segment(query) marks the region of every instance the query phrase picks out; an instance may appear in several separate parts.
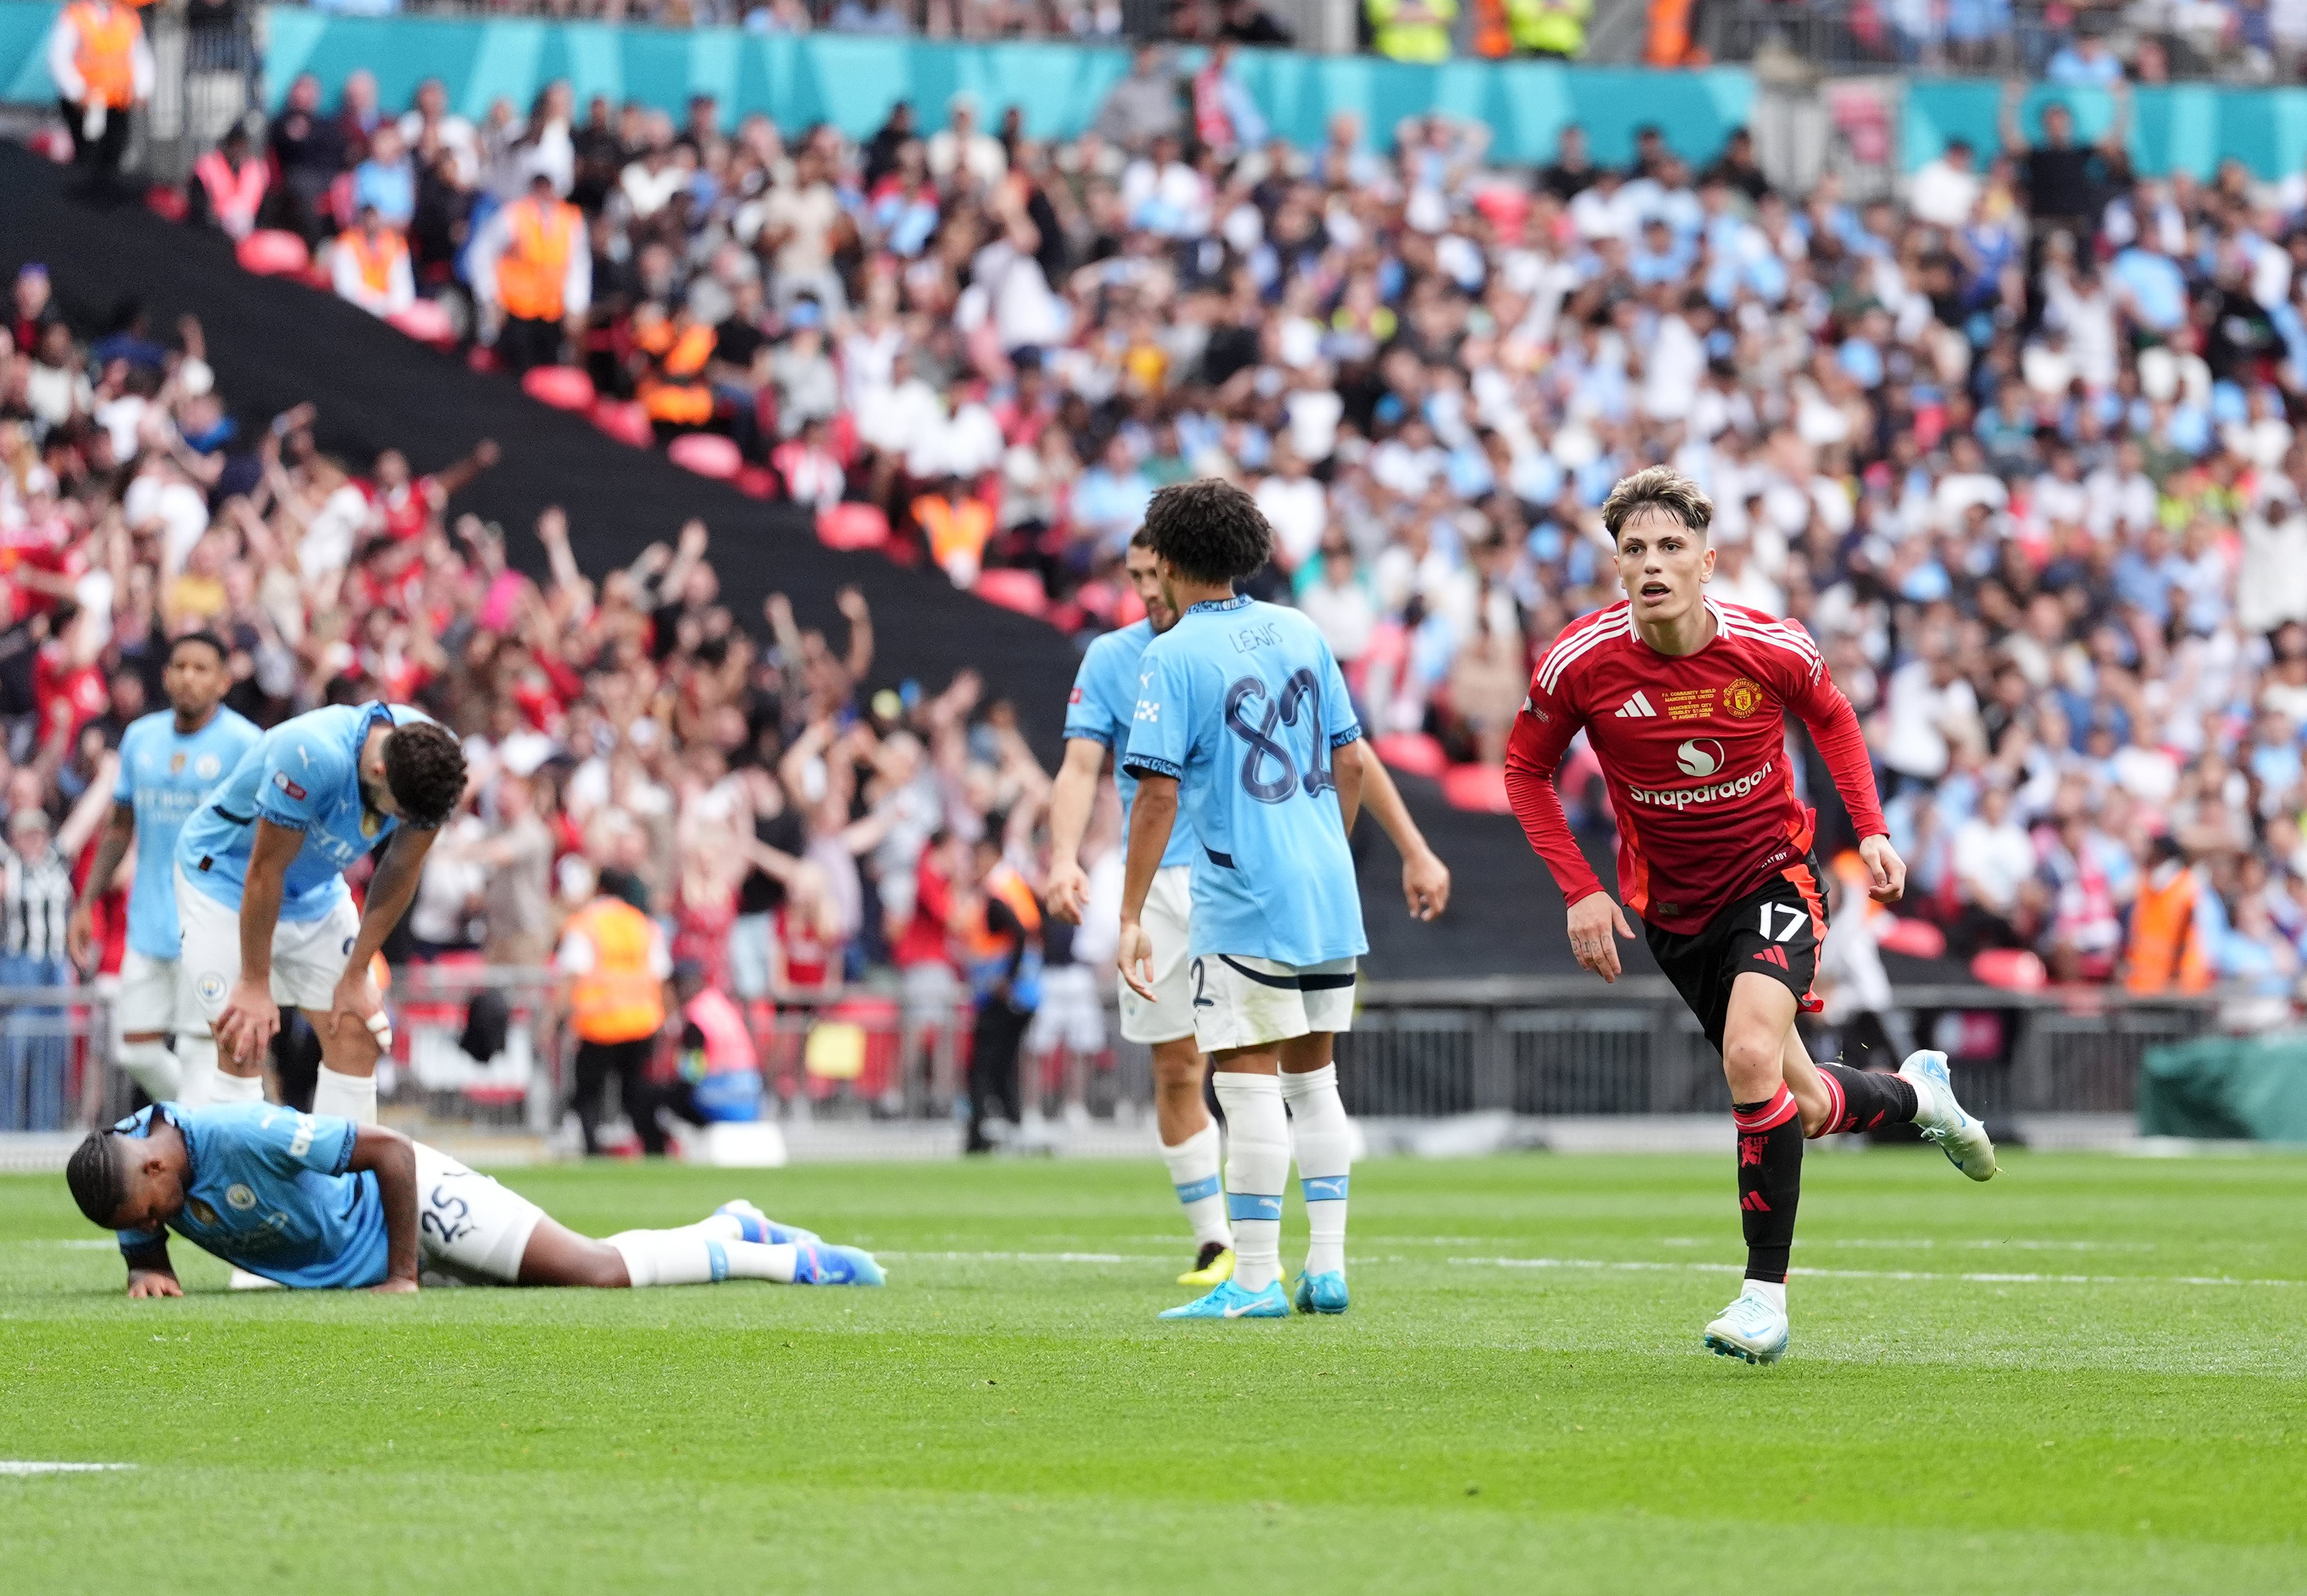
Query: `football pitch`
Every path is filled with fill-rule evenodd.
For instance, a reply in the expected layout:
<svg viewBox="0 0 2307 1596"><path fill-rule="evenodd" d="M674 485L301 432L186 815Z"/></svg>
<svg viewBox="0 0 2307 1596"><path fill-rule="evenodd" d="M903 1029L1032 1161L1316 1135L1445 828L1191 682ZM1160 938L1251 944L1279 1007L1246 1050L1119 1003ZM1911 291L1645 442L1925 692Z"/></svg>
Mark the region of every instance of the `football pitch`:
<svg viewBox="0 0 2307 1596"><path fill-rule="evenodd" d="M1671 1156L1368 1162L1355 1172L1351 1314L1286 1322L1157 1324L1187 1249L1157 1163L810 1166L758 1174L618 1165L508 1171L508 1181L581 1230L688 1223L731 1195L881 1252L892 1279L882 1292L736 1285L622 1293L431 1290L416 1297L224 1293L224 1267L177 1243L184 1301L129 1303L116 1256L76 1215L60 1177L0 1179L0 1460L129 1463L133 1472L0 1476L0 1581L12 1592L1233 1591L1778 1592L2307 1591L2307 1156L2149 1159L2017 1155L1993 1186L1973 1188L1931 1152L1877 1151L1808 1159L1788 1361L1759 1370L1705 1354L1699 1328L1735 1293L1739 1250L1727 1159ZM1284 1258L1303 1244L1294 1195Z"/></svg>

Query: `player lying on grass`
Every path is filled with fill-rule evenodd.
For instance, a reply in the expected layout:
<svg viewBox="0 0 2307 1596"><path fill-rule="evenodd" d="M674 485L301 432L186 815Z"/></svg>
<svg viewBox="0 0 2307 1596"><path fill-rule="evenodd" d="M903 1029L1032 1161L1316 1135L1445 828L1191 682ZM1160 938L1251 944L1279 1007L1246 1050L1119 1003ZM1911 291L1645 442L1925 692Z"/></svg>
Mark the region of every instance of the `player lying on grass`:
<svg viewBox="0 0 2307 1596"><path fill-rule="evenodd" d="M1713 506L1696 484L1668 467L1652 467L1619 482L1602 508L1628 599L1571 622L1541 655L1509 743L1505 779L1513 807L1565 897L1572 948L1581 965L1614 982L1621 967L1613 937L1634 935L1574 841L1553 778L1568 744L1582 728L1603 770L1620 830L1618 882L1627 905L1644 919L1651 952L1721 1054L1735 1109L1739 1204L1749 1258L1742 1295L1705 1328L1705 1344L1720 1353L1767 1363L1782 1354L1788 1339L1785 1292L1805 1137L1912 1121L1968 1176L1984 1182L1997 1172L1986 1131L1955 1101L1943 1054L1916 1053L1894 1076L1810 1061L1795 1028L1797 1011L1819 1008L1810 990L1828 920L1811 811L1796 794L1783 721L1790 710L1808 726L1851 816L1877 901L1899 900L1906 869L1889 841L1858 720L1801 627L1703 596L1716 558L1707 538Z"/></svg>
<svg viewBox="0 0 2307 1596"><path fill-rule="evenodd" d="M224 1260L292 1288L416 1292L422 1269L456 1281L526 1285L639 1287L753 1279L789 1284L880 1285L885 1275L868 1252L824 1243L814 1233L776 1224L745 1201L729 1203L700 1224L673 1230L633 1230L601 1241L574 1233L502 1183L394 1131L260 1103L187 1108L164 1102L86 1138L69 1160L65 1176L78 1207L93 1224L116 1231L128 1269L131 1298L182 1295L166 1244L169 1229Z"/></svg>

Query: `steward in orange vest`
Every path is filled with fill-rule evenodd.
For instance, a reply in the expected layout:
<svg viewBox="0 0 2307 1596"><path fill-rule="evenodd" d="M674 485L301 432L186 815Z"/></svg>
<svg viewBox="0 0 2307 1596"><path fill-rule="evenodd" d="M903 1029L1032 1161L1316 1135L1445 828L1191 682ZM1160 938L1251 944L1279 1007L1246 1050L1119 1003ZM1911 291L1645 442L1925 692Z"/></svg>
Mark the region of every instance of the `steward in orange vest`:
<svg viewBox="0 0 2307 1596"><path fill-rule="evenodd" d="M714 418L716 402L705 372L717 342L715 329L693 319L685 305L670 318L660 304L648 303L637 309L632 338L641 368L637 376L635 394L652 422L663 429L680 431L706 427Z"/></svg>
<svg viewBox="0 0 2307 1596"><path fill-rule="evenodd" d="M220 147L204 153L193 166L193 197L218 227L237 242L253 231L270 182L270 162L253 153L246 130L236 126L227 134Z"/></svg>
<svg viewBox="0 0 2307 1596"><path fill-rule="evenodd" d="M541 173L532 179L528 195L506 206L487 222L476 246L475 285L503 314L497 342L500 358L515 371L559 362L564 329L590 310L591 244L581 212L556 196L551 178Z"/></svg>
<svg viewBox="0 0 2307 1596"><path fill-rule="evenodd" d="M363 206L354 226L335 240L331 266L333 286L339 296L378 316L388 316L407 309L414 298L414 283L407 243L398 231L383 225L374 206Z"/></svg>
<svg viewBox="0 0 2307 1596"><path fill-rule="evenodd" d="M137 11L118 0L71 0L59 15L48 40L47 68L57 90L74 144L75 164L89 167L95 182L107 183L117 175L128 140L131 109L150 97L155 73L153 57Z"/></svg>
<svg viewBox="0 0 2307 1596"><path fill-rule="evenodd" d="M2197 914L2201 883L2188 865L2179 844L2167 835L2154 840L2147 873L2131 908L2130 931L2125 952L2124 987L2131 993L2144 994L2202 992L2213 984L2208 950L2203 945Z"/></svg>
<svg viewBox="0 0 2307 1596"><path fill-rule="evenodd" d="M662 1155L666 1137L656 1121L659 1093L648 1077L656 1043L669 1010L665 986L673 969L664 932L633 900L644 896L639 883L628 874L613 868L601 871L596 896L564 926L555 961L564 981L562 1003L579 1042L574 1063L574 1103L588 1155L601 1152L599 1129L605 1115L606 1087L613 1078L619 1085L620 1101L647 1153Z"/></svg>

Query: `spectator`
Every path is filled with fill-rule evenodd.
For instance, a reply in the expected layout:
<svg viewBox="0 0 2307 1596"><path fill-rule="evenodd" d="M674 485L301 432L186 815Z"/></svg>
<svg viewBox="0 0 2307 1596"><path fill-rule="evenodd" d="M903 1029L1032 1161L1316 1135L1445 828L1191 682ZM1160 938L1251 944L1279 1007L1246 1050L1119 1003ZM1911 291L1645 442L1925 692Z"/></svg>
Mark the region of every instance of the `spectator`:
<svg viewBox="0 0 2307 1596"><path fill-rule="evenodd" d="M1184 128L1184 115L1177 80L1161 47L1144 43L1133 52L1130 73L1112 84L1092 126L1100 138L1133 156L1149 149L1156 138L1177 136Z"/></svg>

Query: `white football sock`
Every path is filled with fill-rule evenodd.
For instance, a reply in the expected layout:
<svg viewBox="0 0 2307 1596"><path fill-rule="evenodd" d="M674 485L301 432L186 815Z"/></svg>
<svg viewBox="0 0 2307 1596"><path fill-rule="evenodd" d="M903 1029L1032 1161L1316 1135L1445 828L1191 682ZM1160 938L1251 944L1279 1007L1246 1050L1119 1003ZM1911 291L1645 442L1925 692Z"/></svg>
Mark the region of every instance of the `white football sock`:
<svg viewBox="0 0 2307 1596"><path fill-rule="evenodd" d="M1350 1176L1351 1130L1338 1088L1334 1063L1312 1071L1280 1075L1281 1094L1290 1112L1291 1138L1309 1225L1310 1244L1305 1269L1310 1274L1344 1271Z"/></svg>
<svg viewBox="0 0 2307 1596"><path fill-rule="evenodd" d="M1226 1117L1230 1146L1226 1174L1227 1208L1232 1224L1237 1260L1233 1282L1246 1291L1259 1292L1280 1279L1279 1230L1290 1160L1289 1129L1279 1081L1274 1077L1220 1070L1214 1076L1214 1091Z"/></svg>
<svg viewBox="0 0 2307 1596"><path fill-rule="evenodd" d="M606 1240L624 1259L630 1285L635 1288L716 1283L728 1279L755 1279L790 1284L795 1273L797 1248L791 1243L773 1245L718 1239L706 1233L702 1225L681 1230L623 1232Z"/></svg>
<svg viewBox="0 0 2307 1596"><path fill-rule="evenodd" d="M1162 1146L1162 1155L1197 1244L1215 1243L1231 1248L1234 1239L1225 1216L1225 1194L1221 1178L1222 1137L1214 1120L1179 1144Z"/></svg>
<svg viewBox="0 0 2307 1596"><path fill-rule="evenodd" d="M340 1073L323 1065L319 1071L312 1111L317 1115L331 1115L350 1120L356 1125L377 1124L377 1089L373 1076L357 1077Z"/></svg>
<svg viewBox="0 0 2307 1596"><path fill-rule="evenodd" d="M1772 1282L1749 1278L1744 1282L1744 1293L1760 1295L1783 1313L1787 1308L1787 1289L1785 1282Z"/></svg>
<svg viewBox="0 0 2307 1596"><path fill-rule="evenodd" d="M176 1057L162 1041L120 1042L116 1054L116 1062L151 1102L181 1101L182 1072Z"/></svg>
<svg viewBox="0 0 2307 1596"><path fill-rule="evenodd" d="M212 1105L264 1102L263 1080L261 1075L245 1077L232 1075L219 1069L210 1072L207 1083L206 1103Z"/></svg>
<svg viewBox="0 0 2307 1596"><path fill-rule="evenodd" d="M218 1072L218 1047L211 1035L204 1031L201 1033L178 1032L176 1037L176 1056L179 1065L181 1080L176 1100L183 1106L198 1106L216 1100L212 1082Z"/></svg>

